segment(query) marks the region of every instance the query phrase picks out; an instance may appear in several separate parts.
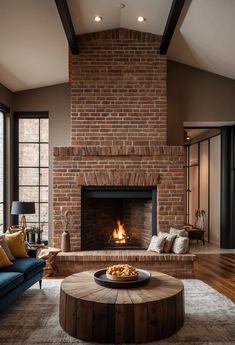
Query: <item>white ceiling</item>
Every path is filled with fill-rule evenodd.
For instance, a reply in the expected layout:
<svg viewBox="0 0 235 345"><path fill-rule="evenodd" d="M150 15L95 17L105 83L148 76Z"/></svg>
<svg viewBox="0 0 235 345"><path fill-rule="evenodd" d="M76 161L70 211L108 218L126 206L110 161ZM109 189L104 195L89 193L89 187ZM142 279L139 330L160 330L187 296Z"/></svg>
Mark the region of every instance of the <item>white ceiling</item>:
<svg viewBox="0 0 235 345"><path fill-rule="evenodd" d="M68 48L66 38L54 0L0 0L0 82L13 91L23 90L60 83L68 81ZM168 51L168 58L183 63L235 79L235 46L234 42L235 22L235 0L186 0L185 6ZM172 0L68 0L68 3L76 33L85 33L121 27L162 35L172 2ZM136 18L140 15L144 16L147 20L140 24ZM95 15L99 15L104 19L97 23L93 19ZM121 8L123 3L125 7Z"/></svg>
<svg viewBox="0 0 235 345"><path fill-rule="evenodd" d="M230 78L235 79L235 0L187 0L186 6L187 10L184 17L180 22L175 33L168 51L168 57L173 60L215 73Z"/></svg>
<svg viewBox="0 0 235 345"><path fill-rule="evenodd" d="M164 30L165 24L172 4L172 0L68 0L68 3L70 11L76 34L106 30L120 27L128 29L150 32L156 34L162 35ZM101 22L95 22L94 17L99 14L103 19ZM137 21L138 16L142 16L148 20L141 23Z"/></svg>
<svg viewBox="0 0 235 345"><path fill-rule="evenodd" d="M11 90L16 91L61 83L68 80L68 47L61 22L55 4L54 0L0 0L0 82Z"/></svg>

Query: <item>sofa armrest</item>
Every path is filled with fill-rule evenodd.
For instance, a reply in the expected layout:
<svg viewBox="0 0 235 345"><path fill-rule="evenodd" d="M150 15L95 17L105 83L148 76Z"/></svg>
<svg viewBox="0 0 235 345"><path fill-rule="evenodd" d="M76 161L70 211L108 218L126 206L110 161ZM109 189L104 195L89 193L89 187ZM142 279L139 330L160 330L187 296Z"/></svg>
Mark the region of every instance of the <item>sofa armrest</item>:
<svg viewBox="0 0 235 345"><path fill-rule="evenodd" d="M37 251L38 250L34 248L30 248L29 247L28 252L29 257L34 258L36 258Z"/></svg>

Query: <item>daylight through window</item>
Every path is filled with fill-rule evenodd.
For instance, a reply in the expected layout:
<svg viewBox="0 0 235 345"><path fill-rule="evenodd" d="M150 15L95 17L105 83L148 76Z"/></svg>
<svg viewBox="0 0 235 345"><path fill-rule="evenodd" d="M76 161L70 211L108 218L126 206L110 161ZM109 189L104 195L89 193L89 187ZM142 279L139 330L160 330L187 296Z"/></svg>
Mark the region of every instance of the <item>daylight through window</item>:
<svg viewBox="0 0 235 345"><path fill-rule="evenodd" d="M39 226L43 227L42 240L48 240L48 122L49 122L48 118L33 118L19 118L18 127L18 157L19 181L18 188L19 200L24 201L31 201L35 202L35 207L36 211L35 214L31 214L27 215L27 226Z"/></svg>
<svg viewBox="0 0 235 345"><path fill-rule="evenodd" d="M4 229L4 115L1 111L0 113L0 233L2 233Z"/></svg>

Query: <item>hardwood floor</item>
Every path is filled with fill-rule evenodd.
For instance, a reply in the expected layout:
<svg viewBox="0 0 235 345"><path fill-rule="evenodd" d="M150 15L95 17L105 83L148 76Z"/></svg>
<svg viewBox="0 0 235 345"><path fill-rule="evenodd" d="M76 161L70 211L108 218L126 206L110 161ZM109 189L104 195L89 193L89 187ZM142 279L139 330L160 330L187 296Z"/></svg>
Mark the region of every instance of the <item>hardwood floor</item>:
<svg viewBox="0 0 235 345"><path fill-rule="evenodd" d="M200 254L202 255L197 255L194 268L195 274L195 278L203 281L209 285L235 302L235 254Z"/></svg>

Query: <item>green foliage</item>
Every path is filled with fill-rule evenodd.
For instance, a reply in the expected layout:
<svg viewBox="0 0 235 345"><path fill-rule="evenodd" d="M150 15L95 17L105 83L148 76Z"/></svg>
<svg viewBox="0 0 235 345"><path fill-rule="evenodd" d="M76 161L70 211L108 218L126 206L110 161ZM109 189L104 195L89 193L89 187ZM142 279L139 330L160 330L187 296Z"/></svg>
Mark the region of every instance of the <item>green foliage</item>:
<svg viewBox="0 0 235 345"><path fill-rule="evenodd" d="M39 228L39 226L31 226L28 230L27 228L27 233L34 234L38 234L43 232L43 228L44 224L42 223Z"/></svg>

